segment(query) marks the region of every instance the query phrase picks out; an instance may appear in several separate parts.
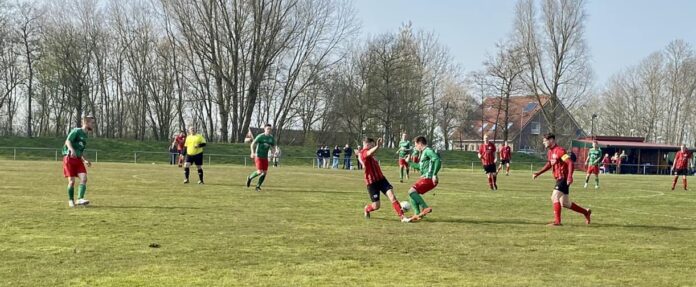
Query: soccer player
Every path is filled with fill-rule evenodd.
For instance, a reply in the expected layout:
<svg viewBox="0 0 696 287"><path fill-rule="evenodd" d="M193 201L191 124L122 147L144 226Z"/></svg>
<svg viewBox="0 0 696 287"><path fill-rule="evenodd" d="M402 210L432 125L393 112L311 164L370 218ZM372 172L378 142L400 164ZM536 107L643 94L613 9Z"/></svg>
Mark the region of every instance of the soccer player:
<svg viewBox="0 0 696 287"><path fill-rule="evenodd" d="M479 147L478 158L481 159L484 171L486 172L488 179L489 186L491 190L498 190L497 181L497 170L495 165L497 161L496 148L494 144L489 141L488 135L484 135L483 142L485 143Z"/></svg>
<svg viewBox="0 0 696 287"><path fill-rule="evenodd" d="M599 176L598 178L599 171L599 167L602 154L602 150L598 147L598 143L595 139L592 144L592 148L588 151L588 155L585 164L587 168L587 172L584 185L586 189L591 175L594 174L595 178L595 189L599 189Z"/></svg>
<svg viewBox="0 0 696 287"><path fill-rule="evenodd" d="M370 213L379 209L380 207L380 192L385 194L391 202L394 210L401 220L403 222L408 222L411 220L404 216L403 210L393 191L393 187L384 176L378 162L374 156L382 144L383 142L381 138L375 143L374 139L366 138L363 142L364 148L358 152L359 161L363 164L368 193L372 202L364 207L364 215L366 218L370 218Z"/></svg>
<svg viewBox="0 0 696 287"><path fill-rule="evenodd" d="M247 177L246 187L250 187L251 183L254 178L259 177L255 190L257 192L261 191L261 187L266 177L268 168L268 154L271 147L276 147L276 152L277 149L275 141L272 135L272 127L270 124L266 124L264 128L264 133L257 136L250 145L251 153L250 157L255 160L256 170Z"/></svg>
<svg viewBox="0 0 696 287"><path fill-rule="evenodd" d="M70 208L75 207L74 194L75 177L79 177L80 181L78 192L78 196L77 205L86 206L91 202L84 198L86 192L87 174L86 166L91 168L91 164L84 155L88 136L87 133L93 130L95 118L91 116L86 116L82 118L82 127L72 129L65 140L62 152L64 156L63 161L63 167L64 175L68 180L67 190L69 199L68 204Z"/></svg>
<svg viewBox="0 0 696 287"><path fill-rule="evenodd" d="M196 165L199 178L198 184L204 184L204 175L202 167L203 163L203 156L204 148L207 144L205 138L200 134L196 134L196 129L191 125L188 130L188 135L185 140L184 147L186 151L186 158L184 166L184 173L185 177L184 184L189 184L189 179L190 169L191 163Z"/></svg>
<svg viewBox="0 0 696 287"><path fill-rule="evenodd" d="M680 150L675 154L675 158L671 170L674 177L673 182L671 190L674 190L678 180L679 176L681 175L683 179L683 187L686 192L687 189L687 178L689 167L693 165L690 163L691 159L691 153L687 150L685 145L682 143Z"/></svg>
<svg viewBox="0 0 696 287"><path fill-rule="evenodd" d="M426 215L432 212L432 208L430 208L424 200L421 195L426 193L435 188L438 184L438 179L437 175L441 167L441 163L439 155L431 148L427 144L427 140L424 136L419 136L414 139L415 145L415 149L419 151L420 154L419 163L409 162L410 166L414 169L420 171L422 177L410 188L409 193L410 201L415 215L411 217L411 221L417 221Z"/></svg>
<svg viewBox="0 0 696 287"><path fill-rule="evenodd" d="M500 151L500 155L501 161L496 173L499 173L503 166L504 164L506 167L506 176L509 176L510 167L511 153L511 147L509 146L507 141L505 141Z"/></svg>
<svg viewBox="0 0 696 287"><path fill-rule="evenodd" d="M177 135L172 143L172 147L175 147L178 153L178 158L177 162L179 167L181 168L183 164L185 156L184 150L184 146L186 139L186 134L182 131L180 131L178 135Z"/></svg>
<svg viewBox="0 0 696 287"><path fill-rule="evenodd" d="M550 226L561 226L561 206L575 211L584 215L586 220L586 224L590 224L592 211L581 207L574 202L571 202L569 196L569 187L573 182L573 178L574 164L569 154L561 147L556 144L555 135L551 134L547 134L543 136L543 143L548 152L547 157L548 161L542 169L533 174L533 179L536 179L537 177L550 169L553 169L553 175L556 180L556 184L552 193L551 200L552 200L554 215L554 221L548 224Z"/></svg>
<svg viewBox="0 0 696 287"><path fill-rule="evenodd" d="M411 153L412 149L411 142L407 138L407 133L402 133L402 138L399 144L399 149L397 152L399 158L400 176L400 182L403 183L404 173L406 174L406 178L409 179L409 165L407 161L407 156Z"/></svg>

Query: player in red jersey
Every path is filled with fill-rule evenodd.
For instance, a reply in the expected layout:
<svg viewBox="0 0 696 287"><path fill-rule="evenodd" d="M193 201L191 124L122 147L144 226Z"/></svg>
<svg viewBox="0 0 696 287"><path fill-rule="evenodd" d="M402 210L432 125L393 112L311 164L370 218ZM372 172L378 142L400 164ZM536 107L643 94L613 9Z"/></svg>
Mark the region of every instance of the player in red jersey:
<svg viewBox="0 0 696 287"><path fill-rule="evenodd" d="M532 175L535 180L537 177L550 169L553 169L553 175L556 180L556 184L553 191L551 198L553 205L554 217L554 221L548 224L551 226L561 226L561 206L575 211L584 215L586 220L586 224L590 224L592 211L581 207L575 203L570 201L569 194L569 187L573 182L574 163L564 149L556 144L555 137L553 134L546 134L543 138L543 144L548 150L547 157L548 161L544 167Z"/></svg>
<svg viewBox="0 0 696 287"><path fill-rule="evenodd" d="M478 154L478 158L481 159L484 171L486 172L488 179L489 186L491 190L498 190L497 181L497 172L496 165L497 159L496 148L494 144L488 140L488 135L484 135L483 141L484 143L480 146Z"/></svg>
<svg viewBox="0 0 696 287"><path fill-rule="evenodd" d="M375 143L374 139L366 138L363 142L363 149L358 152L359 161L364 166L365 180L367 187L368 193L372 202L364 207L364 215L366 218L370 218L370 213L379 209L380 207L380 192L385 194L391 202L394 210L400 218L402 222L409 222L410 218L404 216L403 210L393 191L393 187L384 176L378 162L374 156L377 151L383 142L381 138Z"/></svg>
<svg viewBox="0 0 696 287"><path fill-rule="evenodd" d="M182 167L184 160L185 153L184 149L184 145L186 140L186 134L182 131L181 131L177 134L172 143L172 147L175 147L178 153L178 167Z"/></svg>
<svg viewBox="0 0 696 287"><path fill-rule="evenodd" d="M511 147L509 146L507 141L505 141L503 146L501 147L500 154L500 160L501 158L500 164L497 170L498 174L503 167L504 164L506 167L506 176L509 176L510 167L511 153Z"/></svg>
<svg viewBox="0 0 696 287"><path fill-rule="evenodd" d="M687 150L685 145L682 143L680 150L675 154L675 158L671 170L674 177L673 182L671 190L674 190L680 175L683 177L683 186L684 190L688 190L687 187L687 177L689 169L692 165L691 160L692 156L691 152Z"/></svg>

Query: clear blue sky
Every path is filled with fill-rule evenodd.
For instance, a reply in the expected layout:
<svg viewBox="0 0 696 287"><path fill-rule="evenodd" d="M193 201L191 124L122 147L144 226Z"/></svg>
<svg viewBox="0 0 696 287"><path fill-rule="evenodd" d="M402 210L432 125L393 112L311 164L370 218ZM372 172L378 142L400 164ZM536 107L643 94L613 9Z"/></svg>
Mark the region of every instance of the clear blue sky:
<svg viewBox="0 0 696 287"><path fill-rule="evenodd" d="M514 19L515 0L354 0L358 16L362 21L362 29L363 37L397 30L401 24L410 21L416 29L435 32L439 36L440 42L449 47L456 61L468 72L480 69L482 62L488 54L493 52L495 43L504 39L511 32ZM586 8L588 16L586 28L586 39L590 48L592 68L595 74L595 86L602 86L610 76L626 67L637 64L651 53L662 49L673 39L683 39L696 47L696 0L590 0Z"/></svg>

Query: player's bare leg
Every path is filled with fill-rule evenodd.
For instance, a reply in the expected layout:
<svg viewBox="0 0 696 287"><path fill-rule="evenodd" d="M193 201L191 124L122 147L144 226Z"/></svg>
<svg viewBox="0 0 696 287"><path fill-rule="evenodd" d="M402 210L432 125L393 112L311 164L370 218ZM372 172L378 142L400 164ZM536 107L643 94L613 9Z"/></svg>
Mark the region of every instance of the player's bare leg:
<svg viewBox="0 0 696 287"><path fill-rule="evenodd" d="M676 186L679 176L677 175L675 176L674 177L673 182L671 190L674 190Z"/></svg>
<svg viewBox="0 0 696 287"><path fill-rule="evenodd" d="M508 162L506 165L506 176L509 176L510 170L510 165Z"/></svg>
<svg viewBox="0 0 696 287"><path fill-rule="evenodd" d="M554 189L554 194L551 196L553 201L555 197L554 208L554 213L555 217L553 225L561 225L560 213L561 215L560 208L555 204L557 203L565 208L570 209L578 213L582 214L585 218L586 224L590 224L591 220L591 213L592 213L591 209L585 209L575 203L571 201L568 195ZM556 217L556 211L558 208L558 214Z"/></svg>
<svg viewBox="0 0 696 287"><path fill-rule="evenodd" d="M683 182L683 187L686 192L688 190L687 185L687 178L686 176L682 176Z"/></svg>
<svg viewBox="0 0 696 287"><path fill-rule="evenodd" d="M367 219L371 218L370 217L370 213L379 209L380 207L380 201L376 201L369 204L364 207L364 217Z"/></svg>

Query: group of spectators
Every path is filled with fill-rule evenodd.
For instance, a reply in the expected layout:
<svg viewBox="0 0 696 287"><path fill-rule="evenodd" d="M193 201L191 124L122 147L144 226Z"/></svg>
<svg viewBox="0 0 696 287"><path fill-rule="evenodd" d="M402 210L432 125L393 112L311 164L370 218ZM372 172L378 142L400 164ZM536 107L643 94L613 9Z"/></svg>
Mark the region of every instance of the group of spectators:
<svg viewBox="0 0 696 287"><path fill-rule="evenodd" d="M357 154L349 144L346 144L342 149L337 145L335 145L332 151L329 146L323 145L324 146L319 146L316 152L316 160L318 168L322 168L329 169L327 168L339 169L339 164L341 161L341 154L343 159L341 168L349 170L352 169L352 159L355 155L357 166L356 164L357 169L362 169L361 163L357 159ZM360 149L360 145L357 148L358 152Z"/></svg>

